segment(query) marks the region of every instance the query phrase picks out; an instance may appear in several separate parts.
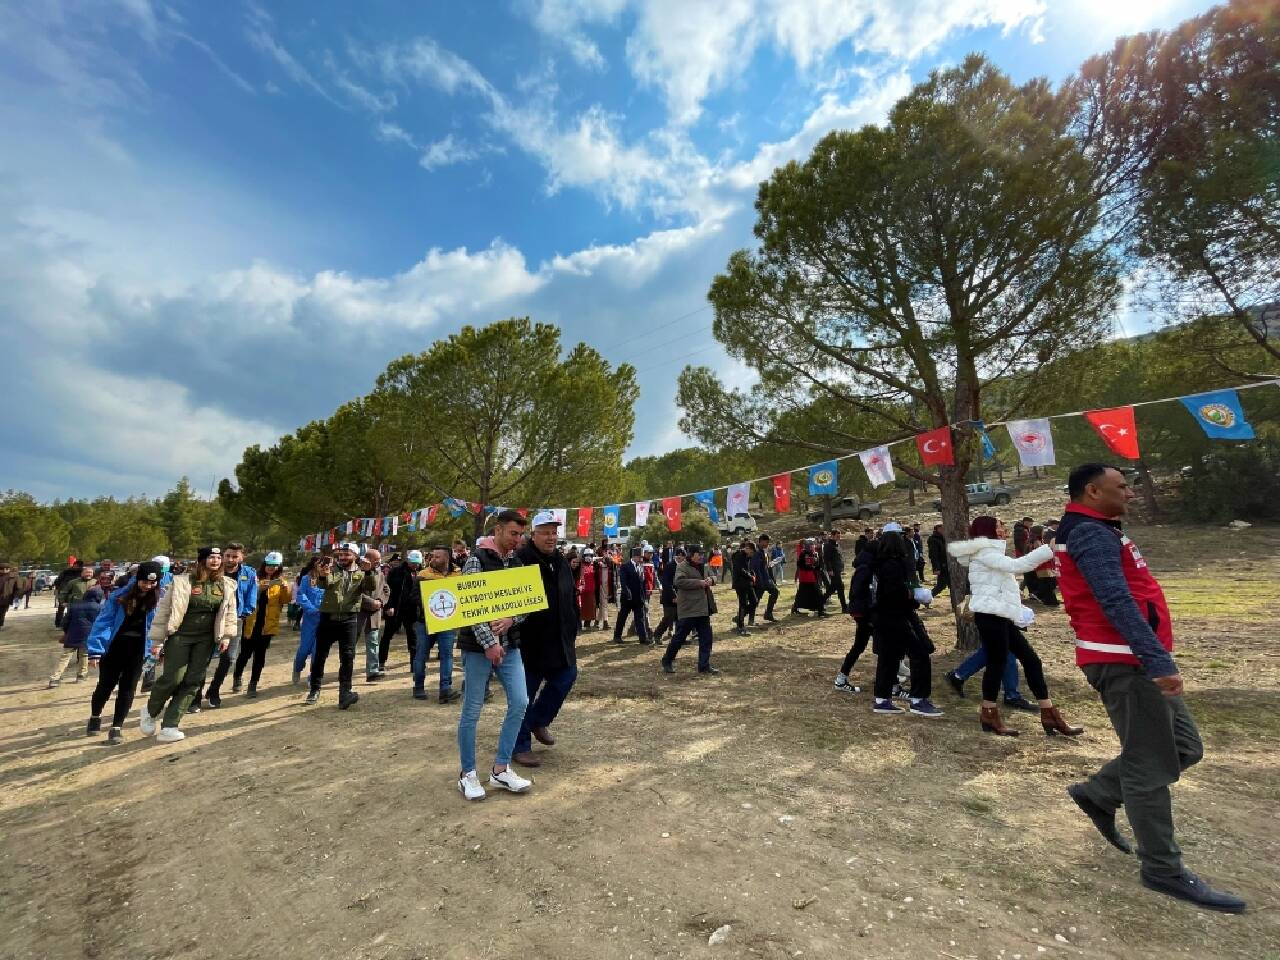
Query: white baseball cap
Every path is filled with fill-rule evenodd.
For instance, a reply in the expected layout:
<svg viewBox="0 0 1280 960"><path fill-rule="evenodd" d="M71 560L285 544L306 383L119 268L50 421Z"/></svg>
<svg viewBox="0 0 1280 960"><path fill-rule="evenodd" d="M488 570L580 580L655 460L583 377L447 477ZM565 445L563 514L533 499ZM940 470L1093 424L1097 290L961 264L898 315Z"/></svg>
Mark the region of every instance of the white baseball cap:
<svg viewBox="0 0 1280 960"><path fill-rule="evenodd" d="M269 566L281 566L283 563L283 555L278 551L270 551L264 558L264 565Z"/></svg>
<svg viewBox="0 0 1280 960"><path fill-rule="evenodd" d="M337 549L342 550L349 550L356 553L360 553L360 545L357 543L349 541L344 541L338 545Z"/></svg>
<svg viewBox="0 0 1280 960"><path fill-rule="evenodd" d="M408 551L406 555L406 561L409 563L417 564L421 565L424 560L422 552L419 550L414 549Z"/></svg>
<svg viewBox="0 0 1280 960"><path fill-rule="evenodd" d="M158 555L150 559L152 562L160 564L162 571L168 571L171 565L171 561L169 557L164 555Z"/></svg>
<svg viewBox="0 0 1280 960"><path fill-rule="evenodd" d="M532 521L532 526L536 527L550 524L558 526L560 521L554 512L549 510L544 510L536 513Z"/></svg>
<svg viewBox="0 0 1280 960"><path fill-rule="evenodd" d="M904 532L901 524L895 521L890 521L883 525L881 532L885 533L892 532Z"/></svg>

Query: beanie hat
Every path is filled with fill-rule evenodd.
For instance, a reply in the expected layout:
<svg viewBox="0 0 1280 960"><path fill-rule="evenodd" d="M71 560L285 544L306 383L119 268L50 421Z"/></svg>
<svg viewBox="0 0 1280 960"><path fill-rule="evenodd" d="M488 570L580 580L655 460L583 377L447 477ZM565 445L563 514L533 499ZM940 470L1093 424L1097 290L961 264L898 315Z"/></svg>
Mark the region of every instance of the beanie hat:
<svg viewBox="0 0 1280 960"><path fill-rule="evenodd" d="M136 582L145 582L158 583L162 576L164 571L162 565L154 561L147 561L138 565L135 575Z"/></svg>
<svg viewBox="0 0 1280 960"><path fill-rule="evenodd" d="M974 518L969 527L969 534L972 539L977 537L996 539L996 530L997 520L994 516L983 515Z"/></svg>

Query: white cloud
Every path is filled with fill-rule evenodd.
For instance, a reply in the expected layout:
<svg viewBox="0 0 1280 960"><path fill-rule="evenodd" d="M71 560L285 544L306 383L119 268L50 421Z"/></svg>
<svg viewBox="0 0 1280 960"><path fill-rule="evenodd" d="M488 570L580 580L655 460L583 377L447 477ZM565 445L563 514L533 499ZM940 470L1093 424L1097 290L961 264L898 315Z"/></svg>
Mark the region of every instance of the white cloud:
<svg viewBox="0 0 1280 960"><path fill-rule="evenodd" d="M372 51L353 45L348 49L353 58L367 68L376 68L385 80L407 85L411 82L425 83L449 95L468 90L491 96L494 92L490 84L470 62L439 45L433 38L423 36L402 44L386 44Z"/></svg>
<svg viewBox="0 0 1280 960"><path fill-rule="evenodd" d="M386 121L379 121L375 128L378 138L385 142L398 142L416 150L417 145L413 137L405 130L397 124Z"/></svg>
<svg viewBox="0 0 1280 960"><path fill-rule="evenodd" d="M479 152L456 139L450 134L440 140L429 144L423 151L418 163L425 169L429 171L455 164L468 162L477 158Z"/></svg>
<svg viewBox="0 0 1280 960"><path fill-rule="evenodd" d="M551 271L582 276L597 275L624 289L635 289L647 284L657 272L665 267L678 255L722 230L723 222L707 219L694 226L656 231L627 244L593 245L566 256L556 255L547 266Z"/></svg>
<svg viewBox="0 0 1280 960"><path fill-rule="evenodd" d="M583 28L584 24L610 24L615 22L626 5L626 0L537 0L530 5L531 20L541 33L561 44L578 64L589 69L602 70L605 66L605 60L596 43L589 38Z"/></svg>

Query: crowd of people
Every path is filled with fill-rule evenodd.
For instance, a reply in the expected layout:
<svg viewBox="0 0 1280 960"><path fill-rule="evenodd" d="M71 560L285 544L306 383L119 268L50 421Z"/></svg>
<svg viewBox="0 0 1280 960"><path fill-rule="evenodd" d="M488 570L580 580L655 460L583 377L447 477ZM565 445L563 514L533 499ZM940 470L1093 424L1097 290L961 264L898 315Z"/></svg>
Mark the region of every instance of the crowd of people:
<svg viewBox="0 0 1280 960"><path fill-rule="evenodd" d="M664 647L660 669L673 675L679 650L695 636L698 674L719 674L712 662L717 589L728 577L736 604L733 631L746 636L758 620L774 624L783 563L767 533L712 553L697 543L629 546L609 541L581 549L560 544L556 515L503 510L471 550L462 540L390 556L348 541L308 560L296 577L286 576L280 552L268 553L256 569L245 563L242 543L202 547L189 568L158 556L123 573L107 565L75 564L57 577L55 620L64 650L48 684L54 688L74 661L79 681L98 668L86 734L99 734L106 704L115 697L107 741L118 744L140 680L148 696L140 712L140 731L162 743L181 741L185 716L222 705L222 684L231 672L232 690L256 697L269 645L285 623L298 630L292 681L306 686L305 704L320 702L330 651L338 650L337 707L347 711L360 700L353 686L358 648L364 642L366 683L384 681L393 637L404 629L415 700L425 700L431 650L437 650L438 701L458 703L459 792L469 801L487 796L476 763L477 726L495 680L505 690L505 709L486 786L520 794L533 786L513 765L536 769L544 761L532 744L555 745L552 728L578 677L576 646L582 632L612 629L612 643L628 643L628 623L639 644ZM1119 850L1132 852L1114 820L1123 805L1136 837L1144 885L1213 909L1238 912L1244 901L1213 889L1184 868L1173 833L1168 788L1203 752L1172 655L1173 631L1162 591L1120 526L1131 492L1119 469L1087 463L1071 473L1065 517L1038 525L1023 517L1009 532L995 516L974 517L967 538L948 543L940 524L927 536L892 521L857 536L848 580L840 530L799 542L794 549L796 592L790 615L825 617L832 598L853 622L853 640L833 683L837 693L856 694L852 668L869 645L876 659L871 709L876 715L911 714L935 720L944 714L931 700L933 643L920 612L952 585L953 563L965 569L970 592L956 603L956 615L973 623L981 648L945 678L961 698L967 677L983 670L978 728L997 737L1019 735L1001 716L999 694L1011 709L1037 711L1045 734L1077 737L1084 729L1068 722L1052 700L1043 666L1026 633L1036 619L1030 603L1065 607L1076 639L1077 663L1100 696L1121 741L1121 755L1067 792L1105 839ZM515 567L538 567L547 608L452 630L431 630L423 606L423 584ZM13 604L12 572L0 564L0 602ZM662 613L656 628L650 626L651 599L656 596ZM1035 702L1019 693L1019 665ZM455 652L461 661L461 690L454 690ZM203 679L217 660L207 692Z"/></svg>

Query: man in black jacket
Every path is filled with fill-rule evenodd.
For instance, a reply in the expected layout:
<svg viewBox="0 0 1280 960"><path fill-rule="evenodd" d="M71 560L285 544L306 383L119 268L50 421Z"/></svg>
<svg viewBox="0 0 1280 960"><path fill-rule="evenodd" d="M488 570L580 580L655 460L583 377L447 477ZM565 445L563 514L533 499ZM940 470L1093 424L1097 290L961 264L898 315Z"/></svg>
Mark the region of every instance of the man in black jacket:
<svg viewBox="0 0 1280 960"><path fill-rule="evenodd" d="M848 611L843 574L844 562L840 547L840 531L832 528L822 546L822 563L827 576L828 584L822 598L823 608L828 599L835 593L838 597L842 613Z"/></svg>
<svg viewBox="0 0 1280 960"><path fill-rule="evenodd" d="M558 519L548 510L535 515L531 539L516 550L522 565L539 567L549 609L529 614L521 626L521 647L529 702L512 757L514 762L529 767L539 766L542 761L532 750L532 738L549 747L556 742L549 729L576 681L576 639L580 625L574 577L567 560L557 549Z"/></svg>
<svg viewBox="0 0 1280 960"><path fill-rule="evenodd" d="M947 543L943 530L942 524L936 524L927 541L927 548L928 558L932 572L936 578L936 582L931 592L934 597L939 596L942 591L950 589L950 577L947 553Z"/></svg>
<svg viewBox="0 0 1280 960"><path fill-rule="evenodd" d="M767 593L769 597L763 620L775 623L774 608L779 595L779 590L773 572L773 566L770 555L771 547L771 538L766 534L761 534L758 538L758 547L751 559L751 571L755 577L755 587L757 602Z"/></svg>
<svg viewBox="0 0 1280 960"><path fill-rule="evenodd" d="M619 611L615 626L613 643L624 643L623 634L629 614L634 614L640 644L651 645L653 643L647 619L647 586L642 563L642 548L636 547L631 550L631 560L619 567Z"/></svg>

